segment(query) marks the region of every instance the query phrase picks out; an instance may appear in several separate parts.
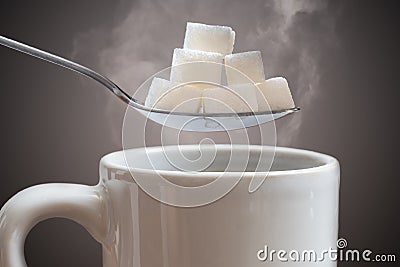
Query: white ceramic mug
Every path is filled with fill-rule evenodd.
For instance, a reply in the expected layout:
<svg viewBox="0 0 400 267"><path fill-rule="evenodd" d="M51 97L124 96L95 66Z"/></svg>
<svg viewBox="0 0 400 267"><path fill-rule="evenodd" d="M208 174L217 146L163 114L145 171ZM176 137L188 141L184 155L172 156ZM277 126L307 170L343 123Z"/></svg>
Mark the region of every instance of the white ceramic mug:
<svg viewBox="0 0 400 267"><path fill-rule="evenodd" d="M249 169L232 191L217 201L200 207L185 208L164 204L147 195L135 182L131 175L136 176L147 175L149 179L161 173L173 180L178 177L188 183L199 179L212 180L215 176L215 172L183 173L176 170L162 156L163 148L154 146L148 156L157 158L155 167L158 172L149 167L148 163L143 157L144 148L128 150L130 160L136 160L135 169L129 171L125 162L124 152L120 151L104 156L100 163L100 183L95 186L90 186L71 184L47 184L35 186L22 191L9 200L0 212L0 267L19 267L26 266L23 252L25 237L33 226L43 220L54 217L64 217L80 223L103 245L103 266L136 267L221 267L292 266L308 266L315 264L319 266L336 266L336 262L327 259L315 263L284 261L278 259L276 254L274 259L261 260L267 245L269 250L283 250L290 251L314 250L318 253L331 247L336 248L338 227L339 165L337 160L330 156L314 152L289 148L276 148L274 163L268 177L259 189L252 193L248 193L248 186L251 178L260 174ZM250 156L267 147L249 146ZM224 169L223 161L215 160L213 170ZM188 151L197 151L199 146L185 146ZM240 174L228 171L225 176L233 178ZM219 146L217 154L231 148ZM237 156L231 160L235 162L246 160ZM233 146L234 150L243 148Z"/></svg>

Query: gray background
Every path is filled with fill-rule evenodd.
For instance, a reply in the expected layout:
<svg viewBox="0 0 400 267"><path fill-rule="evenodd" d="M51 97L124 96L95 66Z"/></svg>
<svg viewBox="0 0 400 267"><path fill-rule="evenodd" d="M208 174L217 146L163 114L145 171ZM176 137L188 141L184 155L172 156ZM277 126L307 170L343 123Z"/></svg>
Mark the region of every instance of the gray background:
<svg viewBox="0 0 400 267"><path fill-rule="evenodd" d="M235 51L258 49L262 50L267 76L285 75L291 83L296 103L303 108L301 113L277 122L278 144L315 150L334 155L340 160L342 173L340 204L340 236L347 239L352 248L370 248L376 253L398 253L399 227L400 223L398 166L399 132L397 109L399 96L398 53L399 22L396 1L333 1L320 4L315 1L299 1L304 7L287 8L272 1L94 1L34 1L2 0L0 11L0 34L4 35L76 60L104 72L124 87L134 88L150 75L170 63L172 49L182 44L185 21L198 21L213 24L231 25L237 32ZM121 102L95 83L76 74L4 48L0 48L1 97L0 113L2 125L1 131L0 206L21 189L40 183L63 182L93 184L97 182L98 160L106 153L121 149L121 127L125 107ZM101 266L101 248L80 225L61 219L51 219L36 226L28 236L25 249L28 266ZM341 263L340 266L364 266L368 263Z"/></svg>

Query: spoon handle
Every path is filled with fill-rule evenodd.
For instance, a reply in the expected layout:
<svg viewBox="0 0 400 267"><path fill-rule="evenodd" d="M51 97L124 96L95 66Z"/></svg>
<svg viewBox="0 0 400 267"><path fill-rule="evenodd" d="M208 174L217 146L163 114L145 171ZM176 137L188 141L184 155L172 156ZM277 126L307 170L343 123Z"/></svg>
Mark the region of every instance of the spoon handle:
<svg viewBox="0 0 400 267"><path fill-rule="evenodd" d="M91 69L74 62L61 57L30 46L2 36L0 36L0 45L2 45L18 51L43 60L63 67L74 71L93 79L106 87L114 93L118 97L126 103L130 105L132 98L114 83L110 80Z"/></svg>

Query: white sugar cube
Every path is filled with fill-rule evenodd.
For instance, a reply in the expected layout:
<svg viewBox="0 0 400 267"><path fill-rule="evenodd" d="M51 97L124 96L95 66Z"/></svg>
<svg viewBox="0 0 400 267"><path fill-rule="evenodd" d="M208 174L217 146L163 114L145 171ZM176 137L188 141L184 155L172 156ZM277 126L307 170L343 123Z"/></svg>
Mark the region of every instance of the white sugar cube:
<svg viewBox="0 0 400 267"><path fill-rule="evenodd" d="M172 64L170 80L173 81L182 83L198 81L208 82L220 84L222 75L223 64L223 55L218 53L199 51L188 49L175 48L173 55ZM204 84L202 85L198 84L193 86L203 89L204 88L213 87L213 85L208 85Z"/></svg>
<svg viewBox="0 0 400 267"><path fill-rule="evenodd" d="M219 53L225 55L232 54L235 37L235 33L231 28L226 26L208 25L205 24L188 22L186 28L184 43L184 48L203 51Z"/></svg>
<svg viewBox="0 0 400 267"><path fill-rule="evenodd" d="M260 51L250 51L248 52L238 53L230 55L225 56L226 71L226 75L228 84L239 84L253 82L261 82L265 81L265 77L264 70L261 53Z"/></svg>
<svg viewBox="0 0 400 267"><path fill-rule="evenodd" d="M194 113L199 112L201 105L201 95L202 91L199 90L190 86L183 86L176 82L172 82L167 80L155 77L152 82L145 102L145 106L153 108L161 109L166 110L172 110L178 112L185 112Z"/></svg>
<svg viewBox="0 0 400 267"><path fill-rule="evenodd" d="M282 77L274 77L276 78L271 78L257 85L259 89L260 94L257 94L259 111L264 111L269 110L268 103L271 111L277 111L287 109L294 108L295 106L289 87L288 83L286 79Z"/></svg>
<svg viewBox="0 0 400 267"><path fill-rule="evenodd" d="M239 85L232 85L228 87L231 91L220 87L216 88L212 88L203 90L203 111L206 113L229 113L250 112L254 112L258 111L258 104L256 94L256 87L252 84L243 84Z"/></svg>

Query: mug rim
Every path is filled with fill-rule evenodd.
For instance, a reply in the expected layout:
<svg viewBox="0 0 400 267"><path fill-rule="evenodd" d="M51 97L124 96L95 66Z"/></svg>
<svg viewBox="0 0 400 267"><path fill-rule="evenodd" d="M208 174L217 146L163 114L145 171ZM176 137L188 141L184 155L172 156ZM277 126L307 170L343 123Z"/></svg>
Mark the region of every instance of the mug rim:
<svg viewBox="0 0 400 267"><path fill-rule="evenodd" d="M249 151L256 151L261 149L266 150L274 150L274 158L278 155L289 156L305 156L321 163L321 165L295 169L283 170L275 170L259 172L249 171L240 171L242 172L228 171L224 172L224 177L236 176L239 172L242 178L260 176L268 176L268 178L292 176L292 175L316 173L332 169L339 166L339 163L337 159L330 155L314 151L296 148L264 146L260 145L234 145L234 148L231 148L231 145L217 144L220 149L245 149ZM125 152L127 151L125 150L114 151L103 156L100 161L100 167L111 168L138 174L153 174L180 177L199 178L212 178L222 173L216 171L196 172L185 172L177 170L160 170L134 167L128 166ZM174 149L177 145L171 146L161 146L143 147L127 149L129 151L136 151L161 152L165 149ZM179 147L189 149L194 149L198 150L198 145L179 145ZM123 159L123 164L116 161L115 157L121 156L122 153Z"/></svg>

